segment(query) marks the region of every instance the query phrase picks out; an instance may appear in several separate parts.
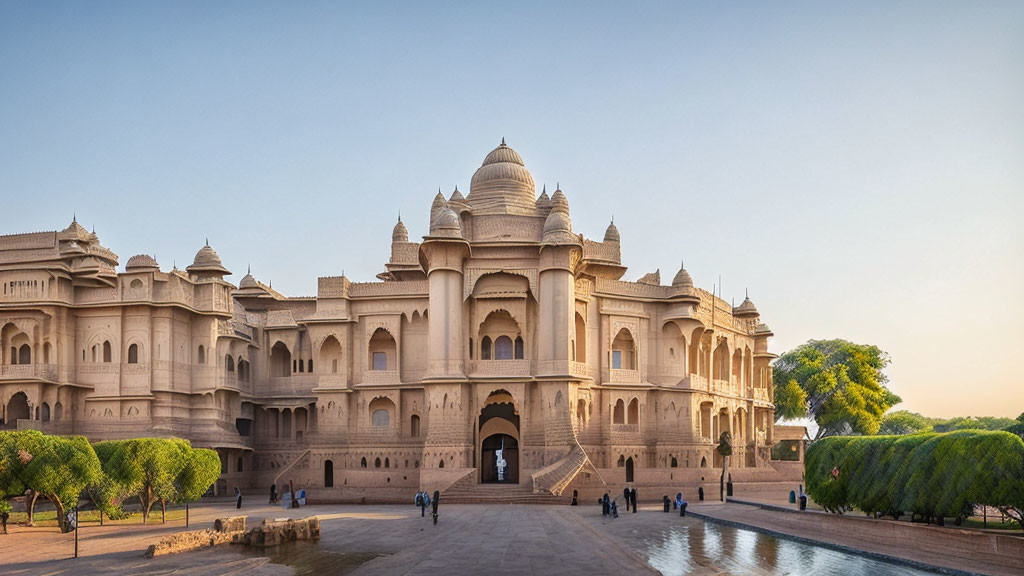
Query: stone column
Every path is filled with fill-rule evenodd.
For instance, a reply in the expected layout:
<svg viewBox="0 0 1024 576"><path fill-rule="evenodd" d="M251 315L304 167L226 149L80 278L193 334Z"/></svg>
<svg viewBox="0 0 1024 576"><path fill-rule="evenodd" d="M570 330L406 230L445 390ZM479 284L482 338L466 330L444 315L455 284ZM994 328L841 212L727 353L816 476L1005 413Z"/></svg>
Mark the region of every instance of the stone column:
<svg viewBox="0 0 1024 576"><path fill-rule="evenodd" d="M421 248L421 260L428 275L429 289L428 354L427 377L436 379L465 378L463 358L464 343L463 332L463 278L462 263L469 253L469 244L462 239L432 239L428 236Z"/></svg>
<svg viewBox="0 0 1024 576"><path fill-rule="evenodd" d="M537 368L538 376L551 375L569 375L569 362L572 357L572 335L575 328L575 283L572 268L579 255L578 247L571 245L565 246L545 246L541 252L539 278L537 345Z"/></svg>

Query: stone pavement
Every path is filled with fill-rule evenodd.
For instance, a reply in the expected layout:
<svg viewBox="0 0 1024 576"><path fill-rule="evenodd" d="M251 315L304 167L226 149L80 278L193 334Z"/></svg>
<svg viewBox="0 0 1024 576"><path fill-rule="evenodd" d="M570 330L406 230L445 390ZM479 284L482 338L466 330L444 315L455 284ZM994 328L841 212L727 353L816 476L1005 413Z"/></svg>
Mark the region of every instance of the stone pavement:
<svg viewBox="0 0 1024 576"><path fill-rule="evenodd" d="M84 527L80 532L81 558L72 561L73 539L52 529L15 528L13 535L0 536L0 574L33 575L108 574L116 576L183 574L201 576L228 574L264 576L323 574L387 575L530 574L681 574L700 576L719 574L847 574L808 569L807 555L819 555L829 567L845 567L849 560L831 558L832 551L799 549L799 545L754 533L713 526L693 517L682 519L676 513L662 514L658 505L643 506L639 514L621 513L617 520L604 519L598 506L442 505L437 527L410 505L317 505L302 509L296 517L316 514L322 518L322 539L316 544L297 543L281 547L267 555L228 544L215 549L144 559L143 549L166 533L184 529L183 522L175 526ZM738 521L797 536L839 540L844 544L901 556L922 557L916 546L929 547L927 542L885 541L886 534L868 529L849 531L845 519L768 511L743 505L707 503L691 505L694 511L725 520ZM927 553L923 561L994 574L1015 573L979 555L946 544L946 554ZM236 514L233 503L226 501L205 502L193 510L193 530L210 526L214 518ZM282 517L287 514L275 506L244 506L251 527L265 517ZM885 564L885 574L916 573ZM857 574L878 574L876 565ZM922 538L934 536L921 531Z"/></svg>

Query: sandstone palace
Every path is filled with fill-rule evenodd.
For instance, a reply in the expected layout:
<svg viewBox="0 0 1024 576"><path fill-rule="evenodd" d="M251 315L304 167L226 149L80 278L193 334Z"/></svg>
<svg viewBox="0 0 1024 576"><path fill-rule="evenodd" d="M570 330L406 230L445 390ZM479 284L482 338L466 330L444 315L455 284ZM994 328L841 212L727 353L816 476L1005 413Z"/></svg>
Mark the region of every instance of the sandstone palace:
<svg viewBox="0 0 1024 576"><path fill-rule="evenodd" d="M721 430L734 435L730 468L738 482L780 478L769 448L775 443L768 327L749 298L736 307L698 287L682 267L664 285L658 272L625 282L618 229L611 223L600 241L573 232L568 197L560 190L540 194L520 155L502 141L473 175L468 194L437 195L430 210L428 235L412 242L401 219L392 230L390 259L376 282L352 282L344 276L319 278L317 297L285 297L247 273L236 286L224 280L230 273L211 246L203 246L186 269L162 270L153 256L136 255L118 272L118 256L75 220L64 230L0 236L0 399L3 428L36 428L52 433L85 435L93 440L143 436L177 436L218 451L223 461L217 492L267 490L272 482L308 487L313 500L409 500L419 487L468 496L481 489L550 498L578 488L586 494L631 482L641 486L680 486L718 479L722 459L714 449Z"/></svg>

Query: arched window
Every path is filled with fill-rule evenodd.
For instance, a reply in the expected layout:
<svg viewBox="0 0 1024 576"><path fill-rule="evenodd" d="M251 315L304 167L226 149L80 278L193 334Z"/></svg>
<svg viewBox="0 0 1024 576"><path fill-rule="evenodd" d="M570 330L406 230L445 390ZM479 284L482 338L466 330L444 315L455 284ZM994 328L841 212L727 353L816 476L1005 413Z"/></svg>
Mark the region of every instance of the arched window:
<svg viewBox="0 0 1024 576"><path fill-rule="evenodd" d="M367 461L365 457L363 457L361 458L360 467L363 468L367 468Z"/></svg>
<svg viewBox="0 0 1024 576"><path fill-rule="evenodd" d="M234 360L230 355L226 355L225 358L225 362L226 370L229 372L234 372Z"/></svg>
<svg viewBox="0 0 1024 576"><path fill-rule="evenodd" d="M386 457L384 463L384 467L386 468L390 468L390 462L389 458Z"/></svg>
<svg viewBox="0 0 1024 576"><path fill-rule="evenodd" d="M575 315L575 339L574 360L578 362L586 362L586 326L582 315L577 312Z"/></svg>
<svg viewBox="0 0 1024 576"><path fill-rule="evenodd" d="M331 335L326 338L320 348L318 365L322 367L328 366L331 373L335 374L338 373L342 356L342 348L339 341L335 336Z"/></svg>
<svg viewBox="0 0 1024 576"><path fill-rule="evenodd" d="M378 456L375 460L375 468L380 468L381 466L381 460Z"/></svg>
<svg viewBox="0 0 1024 576"><path fill-rule="evenodd" d="M440 468L444 468L445 466L445 464L443 458L439 461L439 463L438 467Z"/></svg>
<svg viewBox="0 0 1024 576"><path fill-rule="evenodd" d="M51 344L48 342L46 342L43 347L43 363L48 365L51 361Z"/></svg>
<svg viewBox="0 0 1024 576"><path fill-rule="evenodd" d="M702 457L701 459L700 466L702 468L706 468L707 466L707 462L706 457Z"/></svg>
<svg viewBox="0 0 1024 576"><path fill-rule="evenodd" d="M110 363L112 360L112 356L111 345L109 341L104 341L103 346L103 363Z"/></svg>
<svg viewBox="0 0 1024 576"><path fill-rule="evenodd" d="M420 417L417 415L411 415L410 435L413 437L420 437Z"/></svg>
<svg viewBox="0 0 1024 576"><path fill-rule="evenodd" d="M369 343L369 348L371 365L371 369L375 371L385 371L395 369L396 365L395 358L396 360L397 347L395 339L388 331L383 328L378 328L371 337Z"/></svg>
<svg viewBox="0 0 1024 576"><path fill-rule="evenodd" d="M678 466L678 461L676 457L675 456L671 456L670 463L670 467L675 468L679 467Z"/></svg>
<svg viewBox="0 0 1024 576"><path fill-rule="evenodd" d="M635 370L635 344L631 334L627 329L621 328L615 338L612 345L612 369Z"/></svg>
<svg viewBox="0 0 1024 576"><path fill-rule="evenodd" d="M62 403L58 401L54 407L54 420L58 421L62 420L63 416L63 407Z"/></svg>
<svg viewBox="0 0 1024 576"><path fill-rule="evenodd" d="M481 351L480 356L481 360L491 360L491 340L489 336L484 336L481 340Z"/></svg>
<svg viewBox="0 0 1024 576"><path fill-rule="evenodd" d="M31 348L28 344L24 344L19 348L18 359L18 364L31 364Z"/></svg>
<svg viewBox="0 0 1024 576"><path fill-rule="evenodd" d="M313 371L313 361L314 360L310 359L308 361L308 367L307 372L312 373Z"/></svg>
<svg viewBox="0 0 1024 576"><path fill-rule="evenodd" d="M637 398L633 398L630 402L628 408L628 424L635 425L639 423L639 404Z"/></svg>
<svg viewBox="0 0 1024 576"><path fill-rule="evenodd" d="M474 357L474 342L473 338L469 338L469 357L471 361Z"/></svg>
<svg viewBox="0 0 1024 576"><path fill-rule="evenodd" d="M500 360L513 359L513 341L507 336L500 336L495 340L494 353L494 358Z"/></svg>
<svg viewBox="0 0 1024 576"><path fill-rule="evenodd" d="M297 360L293 360L292 363L292 372L294 373L298 372Z"/></svg>
<svg viewBox="0 0 1024 576"><path fill-rule="evenodd" d="M283 342L277 341L271 349L270 358L270 372L272 377L282 377L291 375L292 362L290 350Z"/></svg>
<svg viewBox="0 0 1024 576"><path fill-rule="evenodd" d="M327 488L333 487L334 481L333 460L324 460L324 487Z"/></svg>
<svg viewBox="0 0 1024 576"><path fill-rule="evenodd" d="M143 287L143 282L139 279L136 278L131 281L129 285L131 289L139 289Z"/></svg>
<svg viewBox="0 0 1024 576"><path fill-rule="evenodd" d="M205 364L206 362L205 353L205 349L203 345L198 345L198 351L197 356L198 364Z"/></svg>
<svg viewBox="0 0 1024 576"><path fill-rule="evenodd" d="M300 359L298 361L297 359L298 366L298 370L296 370L300 373L304 373L305 371L305 364L304 360Z"/></svg>
<svg viewBox="0 0 1024 576"><path fill-rule="evenodd" d="M138 345L133 343L129 346L128 353L128 364L138 364Z"/></svg>
<svg viewBox="0 0 1024 576"><path fill-rule="evenodd" d="M375 427L388 427L390 424L390 415L395 409L395 405L389 398L379 397L372 400L369 405L369 409L371 417L371 424Z"/></svg>
<svg viewBox="0 0 1024 576"><path fill-rule="evenodd" d="M615 404L613 411L613 424L625 424L625 405L623 399L618 399Z"/></svg>
<svg viewBox="0 0 1024 576"><path fill-rule="evenodd" d="M625 459L624 455L620 455L617 462L617 467L624 467L625 465Z"/></svg>
<svg viewBox="0 0 1024 576"><path fill-rule="evenodd" d="M521 336L517 336L514 342L514 355L515 359L524 359L524 342Z"/></svg>
<svg viewBox="0 0 1024 576"><path fill-rule="evenodd" d="M41 416L40 420L44 422L50 421L50 408L48 403L44 402L41 405Z"/></svg>

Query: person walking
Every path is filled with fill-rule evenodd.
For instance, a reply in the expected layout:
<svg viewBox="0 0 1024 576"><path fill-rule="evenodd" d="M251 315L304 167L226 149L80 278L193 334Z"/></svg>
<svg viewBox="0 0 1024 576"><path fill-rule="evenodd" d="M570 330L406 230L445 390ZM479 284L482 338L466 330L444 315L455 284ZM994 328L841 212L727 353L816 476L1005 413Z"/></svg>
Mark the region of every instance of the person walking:
<svg viewBox="0 0 1024 576"><path fill-rule="evenodd" d="M632 502L633 513L637 513L637 491L635 487L631 489L630 497Z"/></svg>
<svg viewBox="0 0 1024 576"><path fill-rule="evenodd" d="M685 517L686 513L687 502L683 499L681 491L679 494L678 492L676 498L680 513L680 517Z"/></svg>
<svg viewBox="0 0 1024 576"><path fill-rule="evenodd" d="M439 491L435 490L433 494L432 505L432 510L433 524L436 525L438 520L438 509L440 496Z"/></svg>
<svg viewBox="0 0 1024 576"><path fill-rule="evenodd" d="M9 517L8 511L4 510L0 515L0 524L2 524L2 533L7 535L7 524Z"/></svg>
<svg viewBox="0 0 1024 576"><path fill-rule="evenodd" d="M426 491L422 491L418 493L417 500L418 504L421 508L421 517L425 517L425 512L426 508L430 505L430 499L429 495Z"/></svg>
<svg viewBox="0 0 1024 576"><path fill-rule="evenodd" d="M624 499L624 503L626 507L626 512L629 512L630 504L630 500L631 494L628 486L624 488L623 493Z"/></svg>
<svg viewBox="0 0 1024 576"><path fill-rule="evenodd" d="M276 483L272 483L270 490L270 497L269 504L275 504L278 498L277 494L277 490Z"/></svg>
<svg viewBox="0 0 1024 576"><path fill-rule="evenodd" d="M602 515L606 517L610 514L610 501L609 494L605 493L602 499Z"/></svg>
<svg viewBox="0 0 1024 576"><path fill-rule="evenodd" d="M236 505L236 509L240 509L242 504L242 494L239 488L236 485L235 489Z"/></svg>

